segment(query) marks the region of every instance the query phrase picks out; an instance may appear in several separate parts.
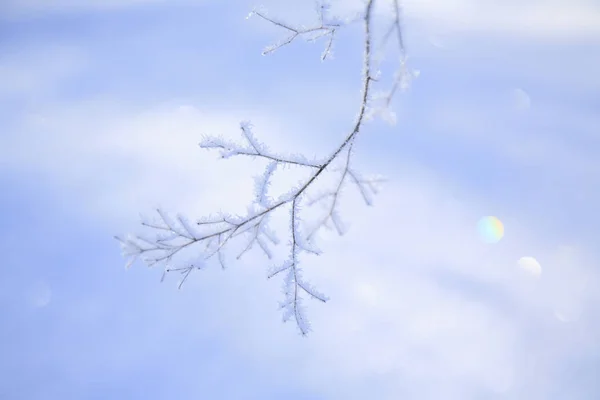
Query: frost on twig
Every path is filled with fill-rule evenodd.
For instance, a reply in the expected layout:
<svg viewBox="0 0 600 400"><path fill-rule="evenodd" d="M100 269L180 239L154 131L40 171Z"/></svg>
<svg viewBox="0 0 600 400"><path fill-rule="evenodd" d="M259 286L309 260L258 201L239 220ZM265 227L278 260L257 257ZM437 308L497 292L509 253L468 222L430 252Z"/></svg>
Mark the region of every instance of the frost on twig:
<svg viewBox="0 0 600 400"><path fill-rule="evenodd" d="M289 209L289 250L287 259L270 268L268 278L283 276L283 299L280 303L285 321L293 320L303 336L311 330L305 311L304 298L326 302L329 298L320 292L304 277L300 262L304 254L320 255L321 251L314 243L313 236L323 227L333 227L341 236L346 230L338 212L341 191L348 183L355 188L367 205L371 205L382 179L365 177L352 168L352 157L355 140L376 102L372 94L372 87L378 80L372 65L372 12L375 0L366 0L363 15L363 59L361 99L357 115L346 135L328 156L318 159L310 159L298 154L283 155L273 151L254 135L250 122L241 122L241 143L214 136L204 136L199 144L202 149L219 151L221 158L246 157L263 160L266 164L265 173L255 178L255 200L244 215L216 214L193 222L180 215L173 216L158 208L153 218L142 218L142 226L154 235L129 235L119 238L123 255L128 258L127 268L139 259L150 267L163 268L163 280L168 273L180 274L179 288L183 285L193 270L203 270L212 261L225 268L227 263L225 250L233 239L243 238L242 250L234 256L239 260L253 248L259 248L269 259L273 258L272 247L280 242L268 223L274 212ZM295 27L270 17L263 10L250 13L287 31L289 37L269 48L263 53L270 53L290 43L299 36L306 36L313 40L323 37L329 38L323 60L329 57L335 33L343 26L328 20L326 3L318 2L318 22L311 28ZM303 167L308 173L307 177L285 193L274 196L270 191L271 178L287 166ZM394 1L394 21L384 37L384 43L395 33L400 51L400 70L406 69L398 0ZM325 212L314 227L308 228L301 219L303 208L319 203L325 207ZM308 191L326 173L334 178L333 188L310 199ZM387 106L405 78L397 74L385 100ZM188 261L182 256L186 253L194 254ZM343 166L333 168L334 160Z"/></svg>
<svg viewBox="0 0 600 400"><path fill-rule="evenodd" d="M329 4L325 2L317 2L316 6L319 19L318 23L311 27L303 27L305 26L296 27L268 16L266 11L257 9L253 10L248 17L255 15L287 31L288 35L284 38L276 43L266 47L261 54L266 55L274 52L280 48L289 44L299 37L304 37L309 41L313 42L323 38L327 38L327 44L321 56L322 61L333 58L333 44L336 33L341 24L334 21L328 20L327 12L329 8Z"/></svg>

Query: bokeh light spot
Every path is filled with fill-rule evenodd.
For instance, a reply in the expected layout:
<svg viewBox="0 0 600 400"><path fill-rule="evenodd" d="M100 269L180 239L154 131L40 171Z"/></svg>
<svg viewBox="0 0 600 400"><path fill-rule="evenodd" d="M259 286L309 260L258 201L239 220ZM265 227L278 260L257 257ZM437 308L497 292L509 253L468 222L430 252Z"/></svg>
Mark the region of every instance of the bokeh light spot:
<svg viewBox="0 0 600 400"><path fill-rule="evenodd" d="M497 217L491 216L487 216L480 219L477 225L477 229L479 233L480 238L485 242L490 244L497 243L501 240L504 235L504 227L501 221Z"/></svg>
<svg viewBox="0 0 600 400"><path fill-rule="evenodd" d="M520 258L518 262L519 267L523 270L527 272L536 278L541 276L542 270L540 263L533 257L526 256Z"/></svg>

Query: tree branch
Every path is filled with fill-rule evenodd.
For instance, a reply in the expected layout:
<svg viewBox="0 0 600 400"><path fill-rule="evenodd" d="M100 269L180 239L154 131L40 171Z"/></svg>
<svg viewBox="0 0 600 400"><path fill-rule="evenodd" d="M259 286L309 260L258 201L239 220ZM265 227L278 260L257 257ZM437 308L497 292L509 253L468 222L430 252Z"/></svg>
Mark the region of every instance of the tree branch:
<svg viewBox="0 0 600 400"><path fill-rule="evenodd" d="M143 226L156 232L156 238L150 239L139 235L123 238L117 237L121 244L123 256L129 257L128 267L139 258L149 266L163 265L164 270L163 277L171 271L183 274L179 287L186 281L192 270L204 268L206 262L216 254L221 267L225 268L223 249L232 239L241 235L247 236L248 240L246 245L236 258L240 259L252 249L255 243L271 259L269 244L278 245L278 239L268 226L270 215L286 206L290 207L289 234L291 238L289 256L283 263L270 269L268 279L287 271L284 280L284 300L280 303L285 321L293 318L303 336L310 332L310 324L305 314L302 293L325 303L329 299L304 279L300 265L300 253L321 254L310 240L316 232L330 220L341 235L344 231L337 212L341 189L348 179L356 185L367 206L372 204L372 195L377 193L376 185L381 179L365 179L350 167L355 139L360 132L366 119L373 85L376 81L372 69L372 17L374 0L366 0L363 18L363 58L361 100L356 118L343 140L327 157L320 160L309 160L301 155L290 155L284 156L274 153L253 135L251 123L241 122L243 144L230 142L218 137L204 137L199 144L201 148L219 150L222 159L241 155L269 161L265 172L255 179L255 202L242 217L224 214L202 219L193 224L181 216L173 218L161 209L157 209L158 221L141 220ZM301 228L301 204L307 197L307 191L326 171L335 172L330 166L341 154L345 154L344 166L334 189L319 197L315 202L331 199L327 214L309 234L305 235ZM311 28L298 28L267 16L264 12L254 10L253 14L289 32L290 36L282 42L267 49L263 54L270 53L290 43L299 36L317 33L319 37L328 36L329 40L323 58L330 52L335 32L342 26L326 21L325 6L322 2L318 10L319 23ZM292 165L308 168L310 175L301 183L276 199L269 197L270 180L279 166ZM395 16L394 21L384 40L396 32L401 54L402 66L405 59L401 28L399 3L395 0ZM174 263L174 257L179 255L182 250L201 243L205 249L187 263ZM390 98L396 90L394 85Z"/></svg>

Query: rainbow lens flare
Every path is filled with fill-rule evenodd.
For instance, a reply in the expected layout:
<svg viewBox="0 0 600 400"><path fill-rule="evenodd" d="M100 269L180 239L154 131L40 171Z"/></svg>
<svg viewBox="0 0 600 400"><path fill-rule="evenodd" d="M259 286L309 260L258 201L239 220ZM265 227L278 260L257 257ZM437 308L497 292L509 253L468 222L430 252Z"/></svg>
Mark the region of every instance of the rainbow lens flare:
<svg viewBox="0 0 600 400"><path fill-rule="evenodd" d="M504 227L501 221L497 217L491 216L487 216L480 219L477 225L477 228L480 236L483 241L490 244L497 243L501 240L504 235Z"/></svg>

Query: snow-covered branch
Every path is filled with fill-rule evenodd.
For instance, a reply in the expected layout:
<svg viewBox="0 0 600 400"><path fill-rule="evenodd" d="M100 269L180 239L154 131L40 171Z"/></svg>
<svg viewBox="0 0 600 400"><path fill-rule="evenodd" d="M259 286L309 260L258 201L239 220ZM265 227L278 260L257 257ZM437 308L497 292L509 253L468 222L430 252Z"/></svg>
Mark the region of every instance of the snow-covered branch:
<svg viewBox="0 0 600 400"><path fill-rule="evenodd" d="M322 162L315 160L309 160L302 155L298 154L289 155L287 157L274 154L270 150L266 145L256 139L252 131L252 125L248 122L242 122L240 126L245 143L244 146L234 142L230 142L220 137L209 136L205 136L199 144L202 149L216 149L220 150L221 158L225 159L236 156L249 156L255 158L263 158L277 163L295 165L317 168L322 167Z"/></svg>
<svg viewBox="0 0 600 400"><path fill-rule="evenodd" d="M334 38L337 30L341 25L332 21L327 21L326 11L329 8L327 3L317 3L317 10L319 18L319 23L311 27L296 27L268 16L266 11L256 9L252 11L248 17L255 15L271 23L284 29L288 32L288 36L276 43L265 48L262 53L264 55L270 54L294 41L297 37L306 37L308 41L315 41L321 38L327 38L327 45L321 56L322 62L333 57L332 51Z"/></svg>
<svg viewBox="0 0 600 400"><path fill-rule="evenodd" d="M263 174L255 178L255 200L245 215L237 216L222 214L201 219L193 223L182 216L173 217L159 208L155 219L142 219L142 226L155 232L153 237L142 235L129 235L124 238L117 237L121 244L123 255L129 258L127 266L140 259L149 266L162 266L164 274L175 272L182 275L179 286L183 284L193 270L201 270L214 257L224 269L226 257L224 251L230 241L240 236L246 237L246 244L235 258L239 259L256 245L271 259L271 247L280 243L269 225L269 218L275 211L289 207L289 256L285 261L271 268L268 274L269 279L284 274L284 299L280 304L284 314L284 321L293 319L303 336L309 332L310 324L305 314L303 300L304 296L324 302L329 300L304 278L300 262L303 254L320 255L320 251L311 240L316 232L331 221L340 235L345 231L338 212L340 193L346 183L350 182L356 186L367 205L372 205L372 196L377 193L377 186L382 180L378 178L365 178L351 167L352 156L355 139L362 129L367 118L372 99L372 87L377 81L372 64L372 17L375 0L366 0L363 16L363 59L361 99L357 115L348 132L328 156L318 160L310 160L302 155L281 155L271 150L254 136L251 124L246 122L241 123L242 143L232 142L219 137L205 136L200 143L200 148L218 150L222 158L245 156L264 160L268 163ZM299 36L314 35L312 39L325 36L330 38L324 58L329 54L335 32L344 26L327 20L326 3L320 3L318 10L318 23L311 28L295 27L270 17L263 11L256 10L251 13L289 32L289 36L278 44L267 49L264 53L270 53L290 43ZM276 172L290 165L306 168L309 174L306 179L274 199L269 192L271 179ZM330 200L326 213L309 233L303 229L301 215L305 206ZM322 194L315 200L309 202L308 190L327 172L336 176L336 185L332 190ZM401 30L399 1L394 1L395 17L392 26L384 38L385 42L395 31L400 46L402 69L405 58ZM193 249L195 256L187 261L179 259L184 249ZM334 161L343 156L343 167L338 170L333 167ZM394 83L390 98L396 90Z"/></svg>

